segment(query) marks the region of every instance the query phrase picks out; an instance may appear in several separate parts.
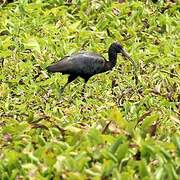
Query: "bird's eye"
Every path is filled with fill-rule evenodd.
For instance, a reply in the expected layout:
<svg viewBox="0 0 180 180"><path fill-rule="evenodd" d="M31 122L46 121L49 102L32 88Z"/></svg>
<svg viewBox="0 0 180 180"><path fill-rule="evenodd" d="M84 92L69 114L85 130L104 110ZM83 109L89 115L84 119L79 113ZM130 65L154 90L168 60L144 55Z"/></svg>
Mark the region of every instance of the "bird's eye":
<svg viewBox="0 0 180 180"><path fill-rule="evenodd" d="M118 46L118 50L121 50L123 48L120 46Z"/></svg>

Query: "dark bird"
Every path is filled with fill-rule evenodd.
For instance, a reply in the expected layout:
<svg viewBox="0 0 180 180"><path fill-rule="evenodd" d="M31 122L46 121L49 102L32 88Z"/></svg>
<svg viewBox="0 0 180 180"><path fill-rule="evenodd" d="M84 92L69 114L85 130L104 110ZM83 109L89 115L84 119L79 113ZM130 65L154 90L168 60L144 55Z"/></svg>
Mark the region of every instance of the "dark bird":
<svg viewBox="0 0 180 180"><path fill-rule="evenodd" d="M82 91L82 95L84 96L84 94L86 86L87 81L94 75L96 74L105 72L111 70L116 65L117 57L117 53L121 53L124 58L130 60L134 67L134 72L136 72L136 65L135 63L130 57L123 49L121 45L118 43L112 43L110 46L108 51L109 61L105 61L107 60L102 56L98 54L90 52L80 52L64 58L58 62L46 68L50 72L60 72L63 74L69 74L68 80L67 82L61 90L61 92L63 92L65 87L79 76L83 78L85 82L84 83ZM135 78L137 81L137 77L135 73Z"/></svg>

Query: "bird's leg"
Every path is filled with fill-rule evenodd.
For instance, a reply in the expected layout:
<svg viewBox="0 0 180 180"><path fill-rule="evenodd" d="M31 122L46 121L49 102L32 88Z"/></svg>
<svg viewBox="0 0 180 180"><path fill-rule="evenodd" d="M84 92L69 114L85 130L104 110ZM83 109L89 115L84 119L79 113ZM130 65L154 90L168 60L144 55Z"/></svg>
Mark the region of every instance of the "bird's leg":
<svg viewBox="0 0 180 180"><path fill-rule="evenodd" d="M59 91L60 95L61 94L63 93L65 88L68 84L68 81Z"/></svg>
<svg viewBox="0 0 180 180"><path fill-rule="evenodd" d="M82 95L84 101L85 99L85 91L87 82L89 78L87 80L86 78L83 86L81 95Z"/></svg>
<svg viewBox="0 0 180 180"><path fill-rule="evenodd" d="M78 77L76 75L72 75L72 74L68 77L68 81L60 90L60 94L62 94L63 93L66 86Z"/></svg>
<svg viewBox="0 0 180 180"><path fill-rule="evenodd" d="M86 87L86 83L85 81L82 89L82 93L81 94L84 99L85 97L85 91Z"/></svg>

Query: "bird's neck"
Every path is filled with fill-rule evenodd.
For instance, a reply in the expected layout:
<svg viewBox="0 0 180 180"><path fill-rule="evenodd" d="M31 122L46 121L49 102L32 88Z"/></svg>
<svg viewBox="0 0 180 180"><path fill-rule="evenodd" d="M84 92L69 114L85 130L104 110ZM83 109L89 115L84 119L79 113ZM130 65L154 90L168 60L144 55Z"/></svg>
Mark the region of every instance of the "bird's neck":
<svg viewBox="0 0 180 180"><path fill-rule="evenodd" d="M110 47L108 51L109 61L107 62L108 64L109 70L113 68L116 64L117 60L117 53L114 49Z"/></svg>

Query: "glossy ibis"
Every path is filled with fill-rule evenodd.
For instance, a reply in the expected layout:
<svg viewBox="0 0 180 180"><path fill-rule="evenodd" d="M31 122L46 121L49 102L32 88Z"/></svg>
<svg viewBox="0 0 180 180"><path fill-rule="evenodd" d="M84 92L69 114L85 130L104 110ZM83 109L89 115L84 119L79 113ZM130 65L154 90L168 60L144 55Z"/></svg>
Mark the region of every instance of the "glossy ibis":
<svg viewBox="0 0 180 180"><path fill-rule="evenodd" d="M130 60L134 67L135 77L137 83L136 69L136 65L135 63L126 52L125 52L120 44L115 42L111 44L108 51L109 61L105 61L107 60L102 56L98 54L90 52L80 52L64 58L58 62L46 68L50 72L60 72L63 74L69 74L68 80L67 82L61 90L61 92L63 92L65 87L79 76L83 78L85 82L84 83L82 91L82 95L84 96L85 89L87 81L94 75L96 74L105 72L111 70L116 65L117 57L117 53L121 53L124 58Z"/></svg>

